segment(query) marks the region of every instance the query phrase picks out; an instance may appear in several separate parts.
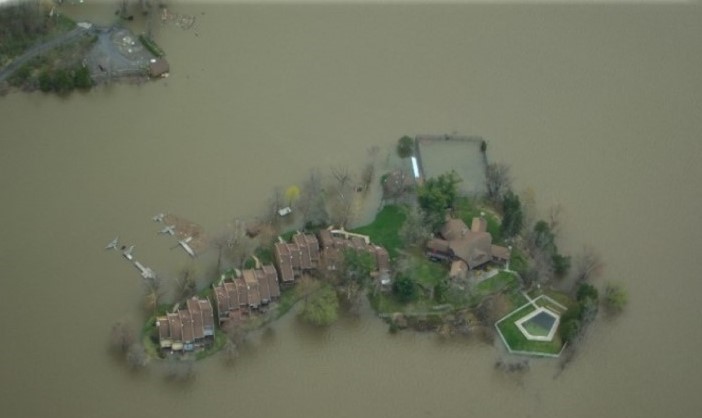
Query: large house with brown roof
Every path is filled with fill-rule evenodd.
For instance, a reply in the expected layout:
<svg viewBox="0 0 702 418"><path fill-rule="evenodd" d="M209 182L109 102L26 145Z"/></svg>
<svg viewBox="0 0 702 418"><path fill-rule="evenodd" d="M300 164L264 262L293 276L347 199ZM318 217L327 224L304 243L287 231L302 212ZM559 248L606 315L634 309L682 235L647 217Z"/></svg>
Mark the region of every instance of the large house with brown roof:
<svg viewBox="0 0 702 418"><path fill-rule="evenodd" d="M180 309L175 312L167 313L166 316L158 317L156 323L159 333L159 344L161 349L168 350L175 352L188 352L205 346L211 340L214 335L214 323L212 307L208 299L201 299L194 297L186 301L186 309Z"/></svg>
<svg viewBox="0 0 702 418"><path fill-rule="evenodd" d="M492 245L492 236L487 230L487 221L482 217L474 217L470 229L461 219L449 218L440 231L440 237L429 240L426 246L429 258L453 261L465 264L465 268L471 270L490 262L505 262L509 260L510 252L506 247ZM462 270L462 266L452 266L452 270Z"/></svg>
<svg viewBox="0 0 702 418"><path fill-rule="evenodd" d="M251 310L257 309L262 305L266 305L280 297L280 291L277 272L272 265L265 265L258 269L251 269L243 270L241 277L231 279L231 281L224 281L219 286L212 285L216 302L218 322L222 323L231 319L240 319L244 315L248 315Z"/></svg>
<svg viewBox="0 0 702 418"><path fill-rule="evenodd" d="M298 232L292 238L291 243L279 242L274 245L275 260L280 275L280 279L283 284L288 284L293 283L295 279L301 276L303 272L315 270L319 267L320 258L319 243L315 236Z"/></svg>

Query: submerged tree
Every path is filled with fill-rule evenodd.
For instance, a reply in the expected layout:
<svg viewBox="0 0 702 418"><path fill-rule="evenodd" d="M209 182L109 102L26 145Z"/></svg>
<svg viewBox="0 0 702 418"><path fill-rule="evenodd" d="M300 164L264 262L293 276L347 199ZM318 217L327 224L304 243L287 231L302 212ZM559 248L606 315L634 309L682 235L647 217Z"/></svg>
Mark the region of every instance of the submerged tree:
<svg viewBox="0 0 702 418"><path fill-rule="evenodd" d="M583 249L583 253L577 258L576 271L575 275L576 279L576 283L583 283L591 279L591 278L599 276L602 272L604 268L604 263L598 253L591 246L587 246Z"/></svg>
<svg viewBox="0 0 702 418"><path fill-rule="evenodd" d="M110 334L110 348L114 351L120 353L126 353L129 348L136 340L136 334L132 326L125 322L121 321L113 324Z"/></svg>
<svg viewBox="0 0 702 418"><path fill-rule="evenodd" d="M605 286L603 304L608 314L613 315L620 314L624 309L628 302L628 296L624 288L618 284L609 283Z"/></svg>
<svg viewBox="0 0 702 418"><path fill-rule="evenodd" d="M132 344L126 354L127 364L133 369L139 369L145 367L148 363L149 358L143 346L139 343L134 343L136 344Z"/></svg>

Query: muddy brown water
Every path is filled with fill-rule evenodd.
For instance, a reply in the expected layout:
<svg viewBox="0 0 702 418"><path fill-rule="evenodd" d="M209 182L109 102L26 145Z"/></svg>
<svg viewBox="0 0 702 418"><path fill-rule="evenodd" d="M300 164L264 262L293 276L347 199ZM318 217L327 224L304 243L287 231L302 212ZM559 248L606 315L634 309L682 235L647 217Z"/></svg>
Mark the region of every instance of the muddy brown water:
<svg viewBox="0 0 702 418"><path fill-rule="evenodd" d="M423 416L608 416L693 416L702 404L697 394L702 374L697 358L702 339L699 323L700 180L702 69L702 10L696 4L561 6L240 6L185 4L177 9L197 16L197 32L159 26L156 37L168 54L173 72L167 81L141 86L115 85L67 98L15 93L0 99L0 176L2 232L0 261L3 349L0 358L0 406L7 417L242 416ZM255 216L272 190L300 180L311 166L355 165L374 144L389 149L402 134L455 132L486 136L491 159L511 163L517 189L533 188L543 209L556 200L566 208L561 249L573 252L590 243L606 257L606 279L622 281L632 298L626 313L614 322L601 321L589 336L575 362L558 379L553 361L531 361L531 370L520 378L493 371L500 347L474 342L441 342L432 335L405 333L393 336L368 312L359 320L345 320L323 333L310 332L289 315L255 340L232 369L216 357L198 364L196 381L186 385L167 383L156 366L139 375L128 371L105 352L110 325L120 319L139 320L141 284L135 269L114 253L104 253L103 246L115 235L135 245L135 258L168 276L189 262L149 218L160 210L177 213L213 230L237 217Z"/></svg>

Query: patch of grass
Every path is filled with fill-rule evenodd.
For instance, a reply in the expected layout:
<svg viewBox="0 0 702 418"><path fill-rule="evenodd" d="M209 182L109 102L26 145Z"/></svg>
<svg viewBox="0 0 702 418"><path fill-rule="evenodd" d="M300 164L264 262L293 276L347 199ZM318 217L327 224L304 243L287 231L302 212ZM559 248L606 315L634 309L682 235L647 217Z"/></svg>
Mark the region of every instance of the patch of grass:
<svg viewBox="0 0 702 418"><path fill-rule="evenodd" d="M255 254L258 258L262 264L272 264L274 260L274 252L272 246L267 246L263 247L258 247L255 252Z"/></svg>
<svg viewBox="0 0 702 418"><path fill-rule="evenodd" d="M479 283L475 288L476 293L482 297L508 289L516 289L519 285L519 281L515 275L509 272L501 271L494 276Z"/></svg>
<svg viewBox="0 0 702 418"><path fill-rule="evenodd" d="M282 289L280 298L277 303L276 319L281 317L291 310L294 305L301 299L301 297L296 290L296 288L290 288L286 289Z"/></svg>
<svg viewBox="0 0 702 418"><path fill-rule="evenodd" d="M369 236L372 242L386 248L391 258L395 258L398 253L398 249L404 247L398 234L399 229L401 228L406 218L405 209L397 205L387 205L377 214L373 222L367 225L356 228L351 231L352 232Z"/></svg>
<svg viewBox="0 0 702 418"><path fill-rule="evenodd" d="M415 270L411 276L416 277L416 282L425 289L432 289L437 285L446 277L448 273L446 269L443 265L433 262L422 256L417 256L415 262Z"/></svg>

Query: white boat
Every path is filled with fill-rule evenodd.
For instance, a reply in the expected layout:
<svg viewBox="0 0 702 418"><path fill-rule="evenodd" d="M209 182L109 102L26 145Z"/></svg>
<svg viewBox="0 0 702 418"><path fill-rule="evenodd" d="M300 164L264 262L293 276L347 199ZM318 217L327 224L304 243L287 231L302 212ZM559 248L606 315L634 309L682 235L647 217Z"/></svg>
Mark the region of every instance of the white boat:
<svg viewBox="0 0 702 418"><path fill-rule="evenodd" d="M186 239L178 241L179 245L192 257L196 257L196 255L194 251L188 244L192 239L192 237L191 237L186 238Z"/></svg>
<svg viewBox="0 0 702 418"><path fill-rule="evenodd" d="M152 217L152 220L155 222L162 222L165 216L165 214L163 213L159 213Z"/></svg>
<svg viewBox="0 0 702 418"><path fill-rule="evenodd" d="M123 252L123 256L129 260L133 260L133 256L132 254L134 247L134 245L131 245L130 247Z"/></svg>
<svg viewBox="0 0 702 418"><path fill-rule="evenodd" d="M107 250L113 249L116 250L118 245L118 237L116 237L104 248Z"/></svg>

